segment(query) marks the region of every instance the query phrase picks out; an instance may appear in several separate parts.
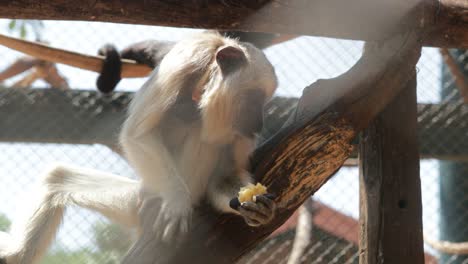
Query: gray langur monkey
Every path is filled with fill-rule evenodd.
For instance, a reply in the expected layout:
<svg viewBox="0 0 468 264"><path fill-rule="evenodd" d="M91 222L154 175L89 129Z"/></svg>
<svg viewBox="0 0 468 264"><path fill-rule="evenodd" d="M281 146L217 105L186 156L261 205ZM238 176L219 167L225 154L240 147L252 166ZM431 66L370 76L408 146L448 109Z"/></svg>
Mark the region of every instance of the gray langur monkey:
<svg viewBox="0 0 468 264"><path fill-rule="evenodd" d="M153 221L155 234L161 241L172 241L189 230L193 208L204 200L222 212L239 214L249 226L257 226L269 223L274 218L276 205L269 195L257 196L255 202L246 202L239 205L232 201L241 187L254 182L251 174L247 171L249 156L255 144L255 136L262 128L264 102L272 97L277 85L274 69L261 50L251 45L210 32L200 34L178 43L170 50L132 101L120 135L120 140L124 154L140 178L138 181L94 170L64 165L56 165L46 172L43 183L44 191L41 199L18 234L0 233L0 257L8 264L31 264L39 262L54 238L62 219L65 208L69 205L76 205L99 212L113 221L132 227L139 227L138 211L143 201L157 197L161 200L161 209Z"/></svg>

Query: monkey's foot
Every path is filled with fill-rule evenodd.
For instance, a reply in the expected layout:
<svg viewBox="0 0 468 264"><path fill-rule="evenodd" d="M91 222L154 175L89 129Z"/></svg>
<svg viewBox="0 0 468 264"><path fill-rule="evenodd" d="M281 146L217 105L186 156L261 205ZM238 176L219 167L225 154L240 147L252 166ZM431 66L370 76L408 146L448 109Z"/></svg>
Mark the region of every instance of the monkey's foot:
<svg viewBox="0 0 468 264"><path fill-rule="evenodd" d="M254 196L253 201L249 201L241 203L237 208L237 209L248 225L254 227L264 225L270 223L274 217L276 212L276 204L273 200L273 196L270 194L266 194L264 195L260 195Z"/></svg>

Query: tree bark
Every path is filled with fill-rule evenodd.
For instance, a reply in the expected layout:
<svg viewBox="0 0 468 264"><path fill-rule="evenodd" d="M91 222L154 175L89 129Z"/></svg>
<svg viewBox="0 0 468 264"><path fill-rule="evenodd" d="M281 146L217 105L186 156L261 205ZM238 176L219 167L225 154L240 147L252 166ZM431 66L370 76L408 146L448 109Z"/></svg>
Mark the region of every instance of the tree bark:
<svg viewBox="0 0 468 264"><path fill-rule="evenodd" d="M0 17L5 18L97 21L211 29L250 31L276 33L320 36L370 41L375 40L384 40L389 34L423 26L426 33L423 38L423 44L431 46L468 48L468 2L464 0L415 0L399 1L387 0L383 1L363 0L349 1L345 0L259 0L255 1L247 0L240 1L210 0L168 1L159 0L145 1L141 0L125 1L116 0L100 1L77 1L51 0L47 1L31 0L19 0L15 1L0 1ZM410 20L404 19L409 13L424 13L423 17L414 14Z"/></svg>
<svg viewBox="0 0 468 264"><path fill-rule="evenodd" d="M380 45L367 46L363 56L354 67L340 77L328 80L322 80L305 89L295 112L282 130L257 149L252 160L253 170L258 180L267 186L269 191L277 196L275 200L278 206L277 216L271 224L258 228L249 228L240 217L232 215L219 215L206 206L202 206L196 210L191 231L180 246L162 244L154 239L150 214L155 214L159 207L159 201L148 203L141 210L142 235L124 259L122 263L232 263L278 227L307 199L317 191L342 165L351 153L353 140L359 131L366 127L370 122L402 89L412 76L415 65L420 56L421 44L419 38L412 34L402 34Z"/></svg>
<svg viewBox="0 0 468 264"><path fill-rule="evenodd" d="M398 96L371 124L361 135L360 150L360 224L361 228L360 241L360 264L396 263L407 264L424 264L424 257L422 227L422 212L421 189L419 174L419 161L417 135L416 79L416 69L413 69L413 80L409 81L407 87Z"/></svg>

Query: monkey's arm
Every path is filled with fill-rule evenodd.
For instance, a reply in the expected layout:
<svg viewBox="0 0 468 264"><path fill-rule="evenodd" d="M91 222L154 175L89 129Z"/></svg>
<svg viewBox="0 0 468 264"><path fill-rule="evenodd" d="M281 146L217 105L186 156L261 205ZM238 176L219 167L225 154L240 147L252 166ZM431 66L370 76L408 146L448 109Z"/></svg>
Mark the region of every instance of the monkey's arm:
<svg viewBox="0 0 468 264"><path fill-rule="evenodd" d="M155 84L157 76L153 75L135 97L130 108L128 117L123 126L120 137L121 143L128 160L141 178L145 193L145 197L152 198L150 197L158 196L162 198L162 204L160 212L154 223L154 229L157 235L166 240L170 240L178 232L183 232L187 231L192 209L192 203L189 189L184 178L180 174L170 153L163 141L161 135L160 121L166 111L165 107L168 96L162 95L165 92L157 87L148 87Z"/></svg>
<svg viewBox="0 0 468 264"><path fill-rule="evenodd" d="M143 190L143 202L160 196L162 203L159 212L154 220L153 227L156 236L165 241L172 241L177 235L185 233L188 231L192 210L192 206L190 193L184 180L179 173L169 152L166 147L160 139L159 131L154 131L136 136L135 131L127 131L127 134L122 141L126 155L133 167L141 178Z"/></svg>
<svg viewBox="0 0 468 264"><path fill-rule="evenodd" d="M144 200L156 197L162 198L161 210L154 221L153 227L156 235L166 241L171 241L179 233L187 233L192 211L192 203L190 193L185 180L179 173L171 156L168 150L161 140L158 131L154 130L149 133L145 133L138 135L131 128L122 139L122 144L125 150L125 154L142 180Z"/></svg>

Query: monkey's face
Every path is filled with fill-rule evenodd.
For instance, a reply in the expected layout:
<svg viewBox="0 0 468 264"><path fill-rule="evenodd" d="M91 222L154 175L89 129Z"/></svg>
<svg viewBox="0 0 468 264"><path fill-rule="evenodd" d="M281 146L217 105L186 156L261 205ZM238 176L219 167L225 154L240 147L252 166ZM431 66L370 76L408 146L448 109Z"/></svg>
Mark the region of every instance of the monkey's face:
<svg viewBox="0 0 468 264"><path fill-rule="evenodd" d="M238 108L235 114L234 123L234 129L243 136L252 137L256 134L260 132L263 126L263 113L266 96L265 92L259 89L248 89L250 90L243 91L240 95L239 101Z"/></svg>
<svg viewBox="0 0 468 264"><path fill-rule="evenodd" d="M200 103L203 124L202 135L205 139L215 142L224 142L232 140L237 135L251 137L260 132L263 126L263 111L265 102L271 98L277 86L277 80L272 66L263 53L252 45L247 43L240 43L233 41L218 48L215 55L215 59L210 70L210 77L203 91Z"/></svg>

